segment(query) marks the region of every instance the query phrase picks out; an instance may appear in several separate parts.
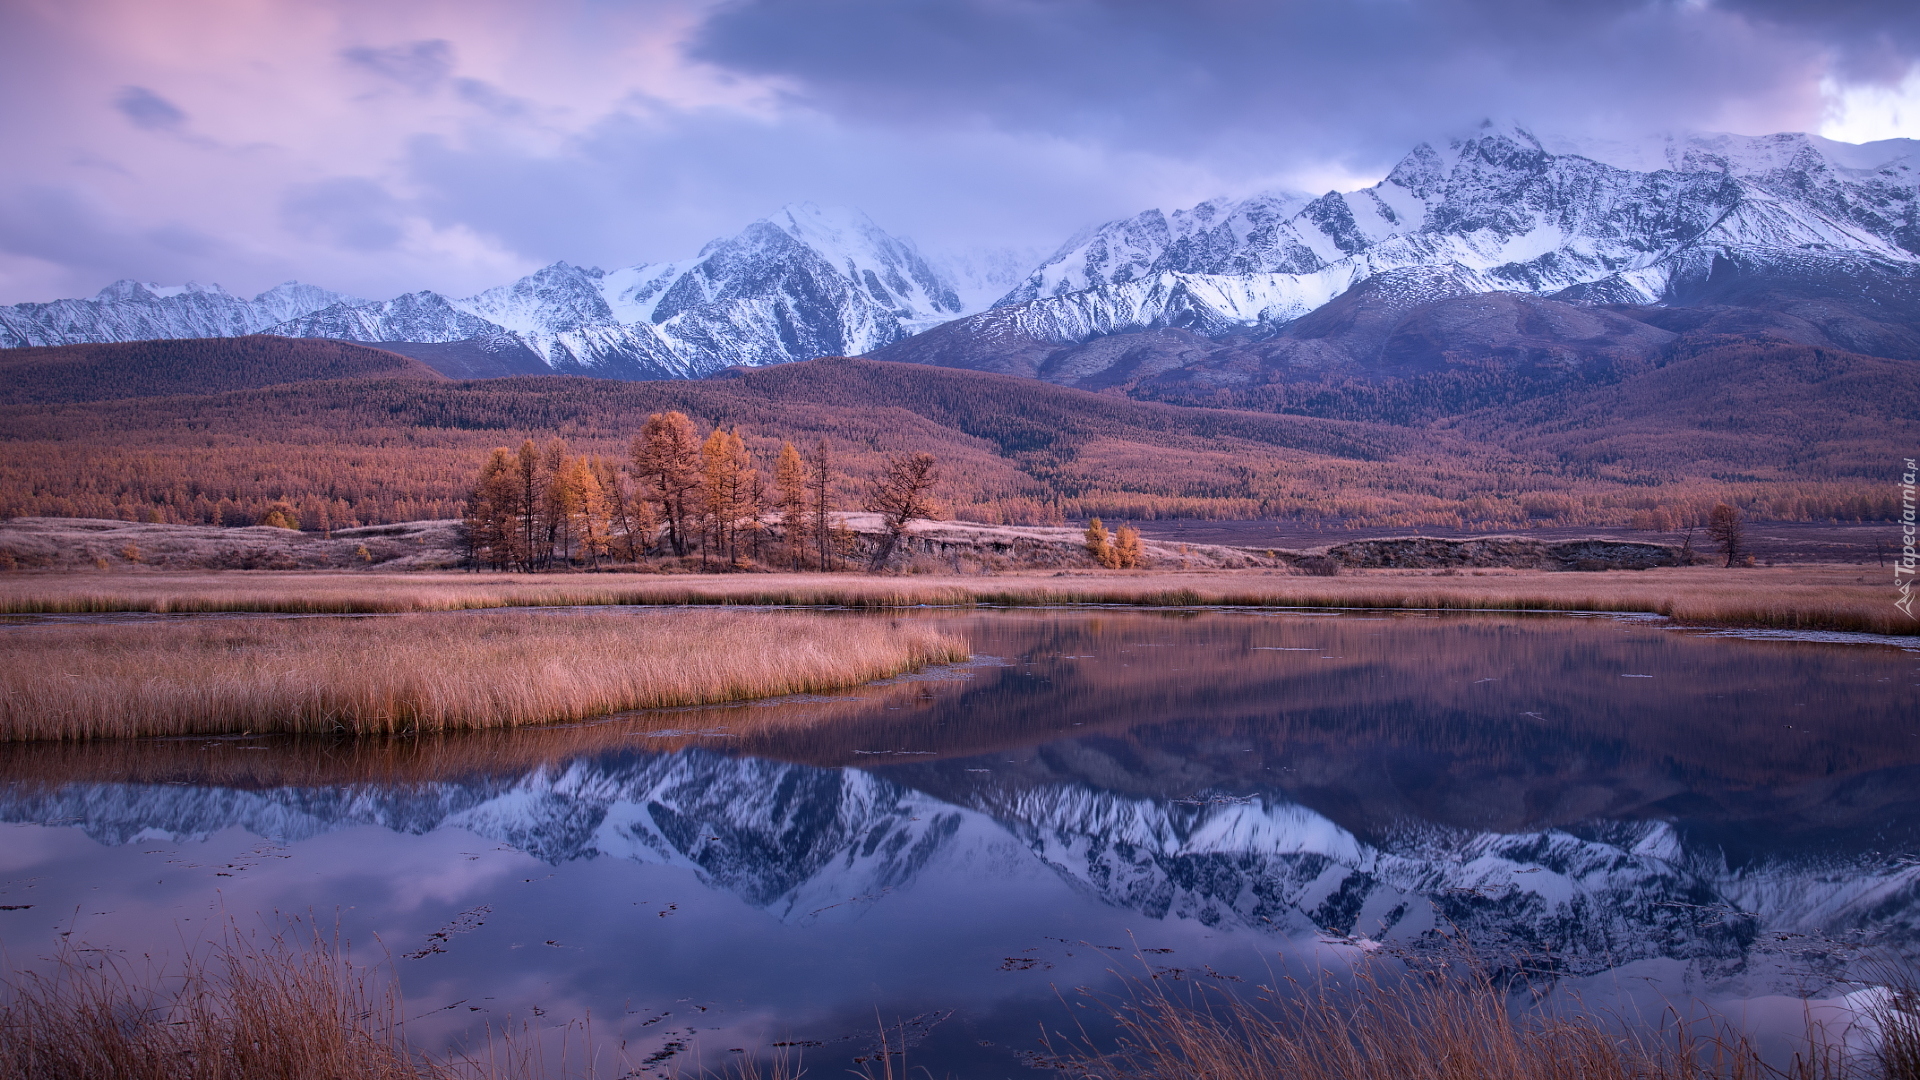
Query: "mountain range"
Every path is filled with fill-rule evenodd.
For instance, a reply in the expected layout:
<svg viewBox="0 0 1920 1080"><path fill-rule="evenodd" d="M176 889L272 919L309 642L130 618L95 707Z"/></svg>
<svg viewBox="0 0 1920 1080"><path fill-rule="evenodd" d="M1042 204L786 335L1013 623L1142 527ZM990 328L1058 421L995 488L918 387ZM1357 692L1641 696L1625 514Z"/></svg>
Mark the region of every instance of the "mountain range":
<svg viewBox="0 0 1920 1080"><path fill-rule="evenodd" d="M1005 791L973 783L971 797L939 796L873 773L689 750L577 761L512 777L388 787L251 789L155 784L83 784L0 796L0 821L71 821L100 843L200 839L234 826L284 844L368 824L414 835L461 828L557 865L598 857L680 867L780 921L805 922L849 897L877 897L908 887L934 864L996 865L989 852L1008 843L1094 901L1160 920L1191 921L1290 937L1326 934L1406 942L1438 927L1468 933L1484 948L1523 951L1565 974L1593 974L1636 960L1667 957L1696 963L1712 978L1753 971L1773 934L1840 935L1862 926L1906 942L1915 932L1913 897L1920 868L1889 858L1787 859L1737 867L1661 822L1627 822L1504 833L1426 825L1367 840L1297 802L1259 796L1177 801L1135 797L1076 782Z"/></svg>
<svg viewBox="0 0 1920 1080"><path fill-rule="evenodd" d="M515 282L460 299L425 291L373 302L291 282L246 300L214 286L116 283L90 299L0 307L0 347L267 333L385 344L457 377L568 372L623 378L688 378L827 355L855 355L1027 375L1076 386L1200 403L1300 409L1283 388L1430 379L1469 370L1550 383L1611 378L1632 365L1654 363L1680 339L1740 337L1920 360L1920 144L1910 139L1851 145L1802 134L1669 136L1631 144L1555 139L1496 124L1414 148L1375 186L1318 197L1283 191L1144 213L1089 229L1031 268L1010 252L931 258L855 211L794 205L682 260L606 271L556 263Z"/></svg>
<svg viewBox="0 0 1920 1080"><path fill-rule="evenodd" d="M910 244L889 236L859 212L801 204L707 245L692 259L606 271L556 263L510 284L458 299L423 290L376 303L291 282L247 301L215 286L164 287L127 281L114 283L94 298L0 308L0 347L228 336L256 333L388 344L460 375L571 373L635 379L700 377L729 366L760 366L821 356L865 353L967 311L960 290L978 295L980 279L1011 278L992 258L937 272Z"/></svg>

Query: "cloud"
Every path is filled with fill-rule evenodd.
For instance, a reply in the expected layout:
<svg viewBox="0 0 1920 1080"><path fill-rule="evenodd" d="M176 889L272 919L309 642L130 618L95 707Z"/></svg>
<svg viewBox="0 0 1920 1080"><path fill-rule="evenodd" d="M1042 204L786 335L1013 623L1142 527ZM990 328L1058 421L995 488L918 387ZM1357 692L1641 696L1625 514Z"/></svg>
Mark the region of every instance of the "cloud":
<svg viewBox="0 0 1920 1080"><path fill-rule="evenodd" d="M181 280L191 277L210 280L205 273L231 252L219 237L184 221L172 220L145 221L116 212L87 189L28 185L0 190L0 252L64 269L73 275L69 280L87 294L118 278ZM183 267L196 271L181 275Z"/></svg>
<svg viewBox="0 0 1920 1080"><path fill-rule="evenodd" d="M1919 135L1920 6L1871 0L792 0L311 0L301 3L17 0L0 8L0 136L11 156L0 186L0 303L90 292L116 277L212 281L253 292L291 276L373 297L421 288L473 292L555 259L608 266L681 257L792 200L852 205L930 249L988 244L1048 247L1102 219L1272 186L1360 186L1414 146L1501 116L1542 131L1615 137L1684 128Z"/></svg>
<svg viewBox="0 0 1920 1080"><path fill-rule="evenodd" d="M146 130L177 130L184 125L187 115L183 110L148 89L137 86L128 86L123 88L113 101L114 107L136 126Z"/></svg>
<svg viewBox="0 0 1920 1080"><path fill-rule="evenodd" d="M1833 50L1836 62L1833 74L1842 81L1891 84L1908 76L1920 51L1920 7L1909 0L1827 0L1811 3L1804 0L1718 0L1719 8L1795 35L1808 36Z"/></svg>
<svg viewBox="0 0 1920 1080"><path fill-rule="evenodd" d="M1206 155L1228 165L1269 166L1346 156L1383 160L1414 143L1491 116L1513 116L1547 129L1582 133L1811 121L1818 116L1818 48L1794 35L1758 33L1747 18L1707 6L1651 0L1539 3L1535 0L1355 0L1349 3L1234 0L1061 0L1045 3L993 0L744 0L720 10L692 42L693 55L734 71L782 81L794 100L836 115L907 126L972 121L1168 154Z"/></svg>
<svg viewBox="0 0 1920 1080"><path fill-rule="evenodd" d="M355 46L341 50L340 55L349 64L387 79L420 93L425 93L445 81L455 67L452 43L443 39L433 39L386 47Z"/></svg>
<svg viewBox="0 0 1920 1080"><path fill-rule="evenodd" d="M356 177L343 177L296 185L288 190L282 202L282 218L295 233L311 238L319 238L356 252L391 252L404 239L406 214L401 201L375 180Z"/></svg>

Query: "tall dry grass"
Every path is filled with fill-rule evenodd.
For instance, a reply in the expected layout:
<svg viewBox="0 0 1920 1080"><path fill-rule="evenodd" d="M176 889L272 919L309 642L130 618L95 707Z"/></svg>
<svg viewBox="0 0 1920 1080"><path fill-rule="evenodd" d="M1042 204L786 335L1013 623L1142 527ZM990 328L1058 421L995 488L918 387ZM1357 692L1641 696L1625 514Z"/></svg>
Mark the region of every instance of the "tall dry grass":
<svg viewBox="0 0 1920 1080"><path fill-rule="evenodd" d="M1186 994L1153 979L1135 984L1132 999L1114 1009L1122 1032L1116 1050L1069 1052L1055 1057L1058 1066L1093 1080L1241 1080L1254 1076L1291 1080L1758 1080L1791 1076L1768 1067L1740 1036L1723 1029L1698 1038L1687 1024L1652 1032L1622 1029L1585 1013L1518 1017L1487 972L1469 960L1458 960L1416 974L1384 978L1363 966L1351 985L1293 985L1255 999L1178 982Z"/></svg>
<svg viewBox="0 0 1920 1080"><path fill-rule="evenodd" d="M492 1029L472 1052L430 1052L407 1039L397 985L390 969L356 965L338 942L293 919L280 935L245 935L230 925L222 937L172 969L85 947L63 944L45 972L14 972L0 978L0 1076L30 1080L587 1080L642 1075L623 1047L595 1046L589 1020L571 1020L558 1028L558 1046L531 1027ZM779 1051L767 1058L733 1058L718 1069L696 1069L698 1080L798 1080L806 1074L798 1059Z"/></svg>
<svg viewBox="0 0 1920 1080"><path fill-rule="evenodd" d="M689 605L840 606L873 609L934 605L1120 604L1142 606L1220 605L1395 609L1649 612L1695 625L1920 634L1920 622L1893 607L1892 577L1877 568L1797 565L1756 568L1683 567L1597 573L1495 570L1461 574L1383 570L1355 572L1335 578L1299 576L1260 570L1104 572L879 578L855 575L775 574L696 576L609 574L565 578L447 573L343 574L256 572L110 577L84 574L0 575L0 613L189 612L368 613L468 610L522 606Z"/></svg>
<svg viewBox="0 0 1920 1080"><path fill-rule="evenodd" d="M395 990L351 965L327 940L260 939L232 934L172 972L135 971L128 960L103 952L64 946L49 973L16 973L0 984L0 1075L44 1080L452 1080L453 1073L409 1049L400 1034Z"/></svg>
<svg viewBox="0 0 1920 1080"><path fill-rule="evenodd" d="M1804 1050L1782 1067L1765 1063L1741 1034L1722 1024L1702 1032L1675 1020L1656 1030L1633 1029L1586 1014L1518 1016L1484 968L1464 959L1382 979L1363 965L1352 984L1300 986L1256 999L1198 989L1191 983L1137 982L1132 1000L1116 1009L1121 1038L1111 1051L1083 1044L1037 1057L1033 1063L1095 1080L1674 1080L1913 1080L1911 981L1889 988L1889 1007L1871 1017L1882 1037L1874 1047L1851 1051L1814 1026ZM0 981L0 1076L54 1080L515 1080L599 1073L590 1028L569 1024L562 1035L587 1041L578 1059L547 1060L536 1033L493 1032L477 1054L434 1056L407 1041L391 973L355 966L337 944L314 932L259 939L232 931L175 971L135 970L128 960L95 950L63 945L49 973L15 973ZM778 1055L736 1057L719 1070L695 1070L703 1080L796 1080L805 1073L797 1060ZM881 1048L853 1075L888 1080L910 1074L881 1025ZM608 1055L621 1075L634 1075L622 1046Z"/></svg>
<svg viewBox="0 0 1920 1080"><path fill-rule="evenodd" d="M1920 969L1910 960L1894 956L1866 965L1863 973L1867 982L1879 990L1877 998L1868 1008L1866 1018L1872 1031L1865 1051L1877 1080L1920 1080ZM1831 1071L1843 1077L1848 1063L1843 1056ZM1814 1053L1809 1053L1808 1058L1819 1057Z"/></svg>
<svg viewBox="0 0 1920 1080"><path fill-rule="evenodd" d="M717 703L844 687L967 656L965 642L925 627L810 613L661 611L555 616L521 611L354 619L245 619L18 627L0 635L0 741L229 733L415 733L544 723L632 709Z"/></svg>

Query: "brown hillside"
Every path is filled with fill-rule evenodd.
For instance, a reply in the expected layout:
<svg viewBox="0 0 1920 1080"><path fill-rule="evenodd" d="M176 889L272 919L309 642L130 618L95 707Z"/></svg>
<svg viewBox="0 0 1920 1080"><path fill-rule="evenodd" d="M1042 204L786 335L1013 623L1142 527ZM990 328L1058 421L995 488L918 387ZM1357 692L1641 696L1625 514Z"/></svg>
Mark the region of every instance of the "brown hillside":
<svg viewBox="0 0 1920 1080"><path fill-rule="evenodd" d="M0 349L0 404L72 403L181 394L204 394L317 380L374 377L391 377L438 381L445 378L420 361L375 348L340 341L296 339L257 335L227 339L169 340Z"/></svg>
<svg viewBox="0 0 1920 1080"><path fill-rule="evenodd" d="M1724 476L1771 480L1872 479L1890 485L1901 459L1920 449L1920 367L1914 363L1793 344L1756 344L1724 340L1690 348L1662 367L1615 385L1573 391L1500 409L1481 410L1450 425L1462 434L1499 443L1524 454L1602 466L1628 461L1644 472L1665 476Z"/></svg>
<svg viewBox="0 0 1920 1080"><path fill-rule="evenodd" d="M834 357L695 382L632 382L551 376L453 382L386 377L304 382L198 395L0 405L0 514L93 517L184 523L256 524L274 499L291 501L307 528L455 517L490 447L562 436L576 451L622 460L649 413L680 409L702 426L737 426L764 469L784 438L806 446L827 435L837 444L846 506L885 454L927 450L940 458L947 478L941 493L957 516L993 522L1042 523L1097 514L1111 522L1171 517L1333 519L1366 525L1506 529L1529 524L1628 525L1635 514L1662 507L1683 523L1725 498L1779 517L1884 516L1892 490L1869 466L1916 431L1910 407L1890 383L1894 371L1840 356L1844 373L1822 380L1818 360L1720 359L1702 353L1693 367L1677 365L1605 389L1627 395L1617 403L1571 391L1514 409L1477 413L1448 430L1141 402L1002 375ZM1776 419L1703 455L1677 445L1688 405L1718 393L1771 395ZM1734 468L1742 441L1779 443L1800 398L1808 415L1845 422L1800 465L1790 455L1768 471Z"/></svg>

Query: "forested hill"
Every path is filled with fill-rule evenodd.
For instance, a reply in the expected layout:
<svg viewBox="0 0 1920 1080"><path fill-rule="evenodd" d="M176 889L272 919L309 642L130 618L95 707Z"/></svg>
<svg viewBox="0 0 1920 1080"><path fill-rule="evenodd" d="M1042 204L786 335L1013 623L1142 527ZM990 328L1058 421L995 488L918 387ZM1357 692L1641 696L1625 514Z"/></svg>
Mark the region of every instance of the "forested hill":
<svg viewBox="0 0 1920 1080"><path fill-rule="evenodd" d="M369 346L329 340L306 340L260 335L232 338L162 340L0 349L0 404L68 403L181 394L205 394L308 381L381 376L440 381L445 378L418 360Z"/></svg>
<svg viewBox="0 0 1920 1080"><path fill-rule="evenodd" d="M393 354L330 342L286 343L339 350L276 366L273 339L166 341L171 368L130 372L136 353L94 353L56 401L46 387L57 369L20 354L67 350L0 351L0 477L0 517L40 514L250 525L277 499L294 504L303 523L345 525L457 516L490 447L560 437L577 452L621 462L649 413L685 411L700 429L736 428L764 471L785 439L807 447L832 439L847 505L886 454L926 450L939 457L946 477L941 493L956 516L985 521L1042 522L1096 515L1114 521L1167 517L1286 518L1413 526L1623 525L1658 508L1679 522L1729 500L1764 518L1885 517L1895 490L1883 472L1920 440L1920 402L1911 364L1793 345L1680 358L1606 387L1585 387L1425 425L1394 425L1144 402L1014 376L843 358L728 372L712 380L637 382L558 376L446 381ZM247 386L197 395L192 386ZM142 389L167 396L105 398Z"/></svg>

